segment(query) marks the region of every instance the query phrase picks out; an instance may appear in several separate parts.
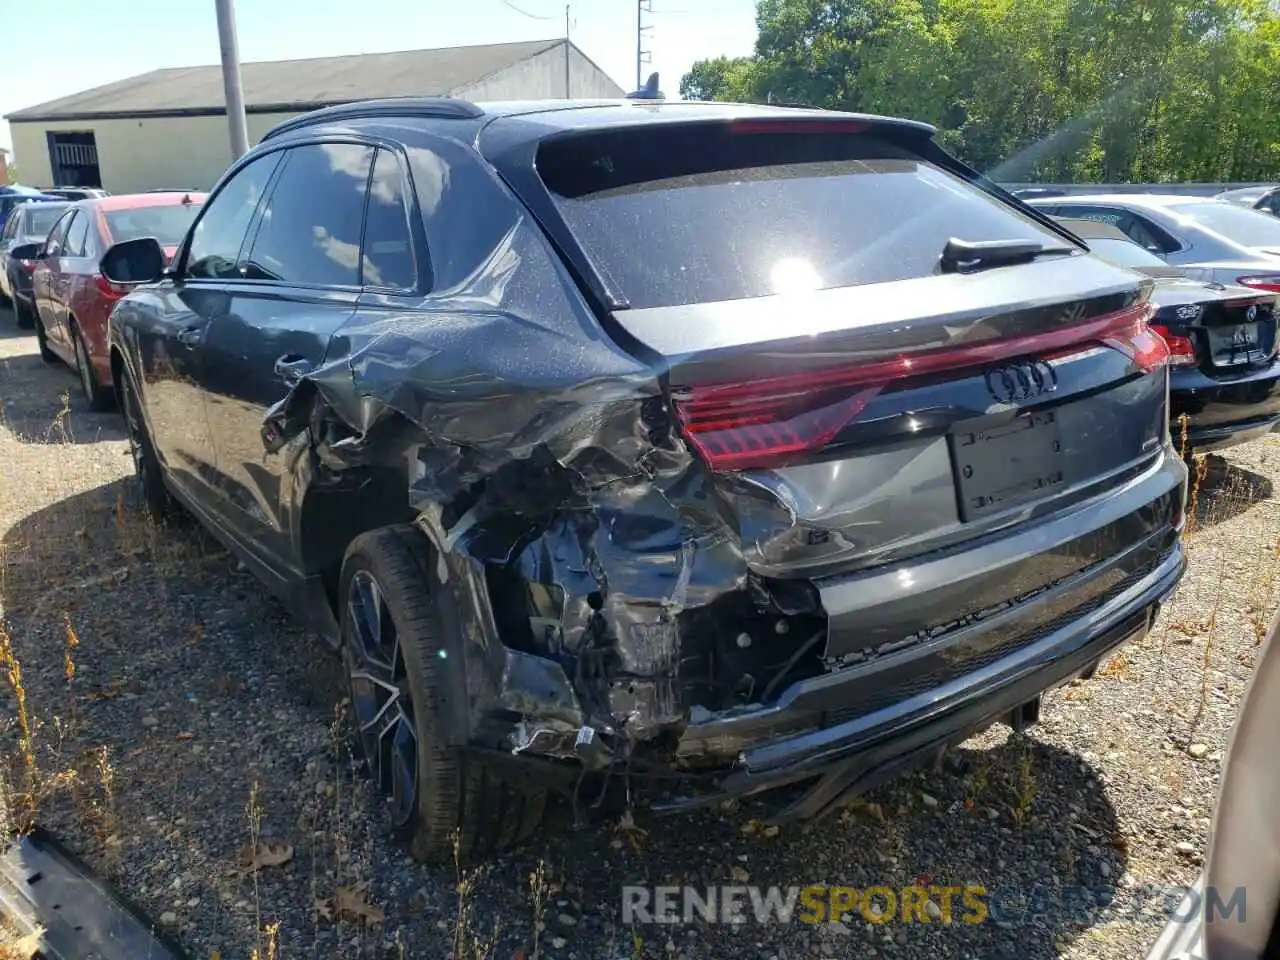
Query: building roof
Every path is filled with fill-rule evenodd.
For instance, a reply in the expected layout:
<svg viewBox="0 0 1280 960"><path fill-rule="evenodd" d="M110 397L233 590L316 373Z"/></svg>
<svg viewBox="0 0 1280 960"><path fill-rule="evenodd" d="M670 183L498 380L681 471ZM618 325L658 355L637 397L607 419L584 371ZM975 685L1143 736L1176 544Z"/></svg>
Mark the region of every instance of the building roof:
<svg viewBox="0 0 1280 960"><path fill-rule="evenodd" d="M247 112L259 113L307 110L327 105L387 97L446 95L565 42L560 39L279 61L251 62L241 64L241 78ZM219 115L226 112L220 65L164 68L17 111L4 118L12 122L175 116Z"/></svg>

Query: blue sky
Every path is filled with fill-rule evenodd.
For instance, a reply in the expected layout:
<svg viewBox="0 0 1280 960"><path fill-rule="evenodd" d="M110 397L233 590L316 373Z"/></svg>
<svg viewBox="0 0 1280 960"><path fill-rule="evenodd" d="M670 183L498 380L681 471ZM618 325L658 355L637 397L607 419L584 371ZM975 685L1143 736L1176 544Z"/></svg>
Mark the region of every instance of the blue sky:
<svg viewBox="0 0 1280 960"><path fill-rule="evenodd" d="M157 68L218 63L219 53L214 0L143 0L106 4L98 0L60 0L53 18L42 26L35 7L17 0L0 0L0 35L30 15L41 39L21 43L10 37L0 53L0 116L15 110ZM565 0L374 0L368 4L343 0L237 0L237 14L241 61L271 60L563 37ZM668 95L677 96L679 79L695 59L749 53L755 38L755 0L652 0L654 29L646 34L646 48L653 50L653 64ZM626 90L635 86L635 0L571 0L572 40ZM8 125L0 122L0 145L10 146Z"/></svg>

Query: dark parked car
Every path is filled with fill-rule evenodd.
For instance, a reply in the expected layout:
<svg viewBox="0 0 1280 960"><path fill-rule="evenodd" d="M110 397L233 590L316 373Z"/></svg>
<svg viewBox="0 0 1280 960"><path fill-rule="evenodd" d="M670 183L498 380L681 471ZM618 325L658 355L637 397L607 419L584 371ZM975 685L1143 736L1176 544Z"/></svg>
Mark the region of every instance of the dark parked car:
<svg viewBox="0 0 1280 960"><path fill-rule="evenodd" d="M481 855L536 829L550 789L585 810L615 789L628 802L674 812L788 783L778 819L806 818L1002 718L1020 729L1035 720L1042 690L1089 672L1115 647L1142 634L1180 577L1186 469L1168 438L1166 344L1148 328L1150 280L1089 255L1069 232L1013 200L939 148L926 124L813 110L720 104L637 102L479 106L460 101L399 99L316 110L279 125L221 178L169 267L154 240L116 244L102 261L109 280L140 283L110 317L111 360L146 501L161 516L174 497L345 654L356 730L416 856L450 858L455 828L465 856Z"/></svg>
<svg viewBox="0 0 1280 960"><path fill-rule="evenodd" d="M0 229L0 300L12 303L18 327L27 328L34 326L35 313L32 289L32 276L36 262L33 257L14 256L13 252L19 248L42 243L67 206L66 201L51 201L18 204Z"/></svg>
<svg viewBox="0 0 1280 960"><path fill-rule="evenodd" d="M0 229L3 229L4 224L12 210L25 203L41 201L59 201L63 198L47 195L36 189L18 185L0 185Z"/></svg>
<svg viewBox="0 0 1280 960"><path fill-rule="evenodd" d="M1245 287L1188 279L1185 269L1172 267L1128 238L1121 230L1099 221L1063 219L1062 223L1086 241L1095 255L1156 278L1151 300L1156 307L1152 328L1164 338L1170 350L1170 408L1174 441L1189 452L1225 448L1266 434L1280 423L1280 361L1277 357L1276 296Z"/></svg>

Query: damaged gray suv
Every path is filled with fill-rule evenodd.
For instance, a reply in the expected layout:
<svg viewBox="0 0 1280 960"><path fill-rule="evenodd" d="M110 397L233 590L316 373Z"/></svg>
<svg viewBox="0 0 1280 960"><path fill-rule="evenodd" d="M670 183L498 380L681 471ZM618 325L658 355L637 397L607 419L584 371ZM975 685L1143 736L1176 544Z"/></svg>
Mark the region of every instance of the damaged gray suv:
<svg viewBox="0 0 1280 960"><path fill-rule="evenodd" d="M1142 635L1179 578L1186 470L1168 441L1166 345L1148 329L1150 280L1090 255L1084 243L940 150L926 124L804 109L639 100L478 105L456 100L403 99L326 108L284 122L225 174L170 263L149 239L116 245L102 261L108 278L134 287L110 318L111 362L146 503L160 516L177 500L344 655L355 729L393 817L419 858L451 857L454 831L472 858L528 837L554 793L584 810L606 795L669 812L772 789L776 819L807 818L995 722L1033 723L1043 690L1086 673L1119 644Z"/></svg>

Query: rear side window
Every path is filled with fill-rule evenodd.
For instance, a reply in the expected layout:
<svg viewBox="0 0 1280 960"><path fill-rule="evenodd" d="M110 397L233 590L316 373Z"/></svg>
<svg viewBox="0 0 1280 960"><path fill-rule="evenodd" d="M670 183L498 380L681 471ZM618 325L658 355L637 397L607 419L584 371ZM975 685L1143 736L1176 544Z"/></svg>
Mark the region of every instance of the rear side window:
<svg viewBox="0 0 1280 960"><path fill-rule="evenodd" d="M65 210L67 206L60 204L27 204L25 210L19 210L15 215L15 228L20 223L23 236L39 239L46 237L60 216Z"/></svg>
<svg viewBox="0 0 1280 960"><path fill-rule="evenodd" d="M68 212L58 220L43 243L42 257L54 257L61 256L65 237L72 213Z"/></svg>
<svg viewBox="0 0 1280 960"><path fill-rule="evenodd" d="M1145 249L1154 252L1171 252L1178 249L1180 245L1176 239L1150 221L1125 209L1097 206L1075 206L1065 205L1060 208L1060 215L1068 217L1098 221L1116 227Z"/></svg>
<svg viewBox="0 0 1280 960"><path fill-rule="evenodd" d="M752 123L631 128L549 141L538 150L538 171L564 218L598 268L633 307L651 307L755 297L802 290L886 282L935 274L946 242L953 237L970 241L1029 239L1060 246L1061 238L999 201L893 143L866 132L815 132L811 123L778 133Z"/></svg>
<svg viewBox="0 0 1280 960"><path fill-rule="evenodd" d="M396 154L387 150L378 150L370 185L363 248L362 281L365 286L396 289L409 289L416 285L416 272L404 194L401 164Z"/></svg>
<svg viewBox="0 0 1280 960"><path fill-rule="evenodd" d="M1137 244L1128 240L1116 238L1093 238L1086 241L1092 253L1112 263L1127 267L1161 267L1166 266L1165 262L1155 255Z"/></svg>
<svg viewBox="0 0 1280 960"><path fill-rule="evenodd" d="M300 146L289 150L281 173L265 206L246 266L246 278L325 286L356 286L359 282L361 229L373 148L358 145L341 143Z"/></svg>
<svg viewBox="0 0 1280 960"><path fill-rule="evenodd" d="M65 245L64 254L69 257L81 257L85 255L85 249L89 220L88 214L83 210L76 213L68 231Z"/></svg>

